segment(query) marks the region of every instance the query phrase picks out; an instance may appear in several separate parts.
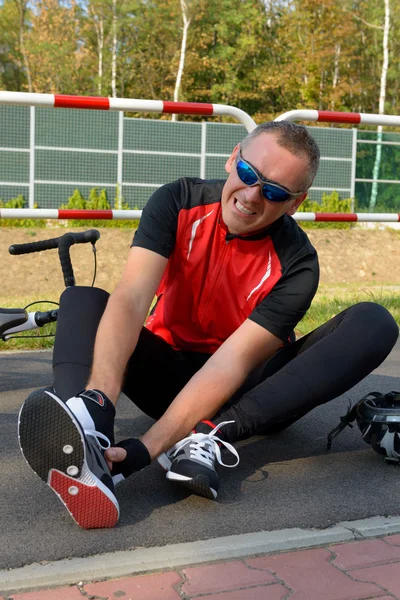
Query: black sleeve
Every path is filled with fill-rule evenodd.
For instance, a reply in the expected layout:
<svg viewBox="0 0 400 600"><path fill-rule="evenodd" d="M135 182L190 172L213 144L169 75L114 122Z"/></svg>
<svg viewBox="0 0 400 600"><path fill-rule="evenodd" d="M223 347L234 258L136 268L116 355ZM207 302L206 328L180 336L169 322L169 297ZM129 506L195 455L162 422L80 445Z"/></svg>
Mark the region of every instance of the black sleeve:
<svg viewBox="0 0 400 600"><path fill-rule="evenodd" d="M284 341L288 341L296 326L306 313L317 290L319 279L319 266L316 252L308 252L294 258L273 289L251 313L249 319L263 327Z"/></svg>
<svg viewBox="0 0 400 600"><path fill-rule="evenodd" d="M178 216L182 201L181 186L180 179L172 183L168 184L161 187L154 192L144 207L139 226L134 236L133 241L131 246L139 246L153 251L167 258L169 258L174 248L176 237Z"/></svg>

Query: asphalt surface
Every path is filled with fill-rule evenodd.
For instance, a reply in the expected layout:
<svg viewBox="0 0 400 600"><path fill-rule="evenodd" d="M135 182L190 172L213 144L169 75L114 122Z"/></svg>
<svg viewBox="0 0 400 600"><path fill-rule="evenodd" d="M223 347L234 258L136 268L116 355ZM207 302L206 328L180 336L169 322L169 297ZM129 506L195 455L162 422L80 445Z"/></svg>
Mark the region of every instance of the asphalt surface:
<svg viewBox="0 0 400 600"><path fill-rule="evenodd" d="M385 464L381 458L363 442L357 428L347 429L334 441L332 451L326 452L326 435L339 421L340 415L345 414L349 401L354 402L370 391L400 390L400 341L391 354L376 371L344 395L327 405L318 408L285 431L269 437L255 437L238 445L241 462L236 469L222 469L220 493L216 502L193 496L166 481L163 470L155 463L121 484L116 490L122 514L117 527L111 530L82 531L76 526L54 494L28 467L19 451L17 439L17 418L20 405L32 390L51 383L51 352L13 353L0 353L0 569L14 568L34 563L144 547L153 547L238 534L297 527L306 528L325 528L341 521L360 519L377 515L396 516L400 514L400 486L399 467ZM141 435L153 422L123 397L117 410L116 431L118 438Z"/></svg>

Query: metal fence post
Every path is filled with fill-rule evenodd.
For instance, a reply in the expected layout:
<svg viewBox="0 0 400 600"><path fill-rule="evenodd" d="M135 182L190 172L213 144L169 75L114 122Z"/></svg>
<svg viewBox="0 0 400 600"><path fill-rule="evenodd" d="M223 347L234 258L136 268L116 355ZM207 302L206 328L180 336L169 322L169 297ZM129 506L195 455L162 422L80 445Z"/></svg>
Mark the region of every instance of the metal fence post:
<svg viewBox="0 0 400 600"><path fill-rule="evenodd" d="M32 209L34 208L35 179L35 107L31 105L30 110L30 140L29 163L29 208Z"/></svg>
<svg viewBox="0 0 400 600"><path fill-rule="evenodd" d="M205 180L206 176L206 141L207 123L206 121L202 121L201 126L201 148L200 171L200 178Z"/></svg>
<svg viewBox="0 0 400 600"><path fill-rule="evenodd" d="M351 175L351 189L350 193L351 201L351 208L350 212L354 213L355 197L355 181L356 177L357 155L357 128L352 128L352 152Z"/></svg>
<svg viewBox="0 0 400 600"><path fill-rule="evenodd" d="M120 110L118 121L118 147L117 170L117 187L116 194L117 204L116 208L121 209L122 207L122 187L123 165L123 152L124 130L124 112Z"/></svg>

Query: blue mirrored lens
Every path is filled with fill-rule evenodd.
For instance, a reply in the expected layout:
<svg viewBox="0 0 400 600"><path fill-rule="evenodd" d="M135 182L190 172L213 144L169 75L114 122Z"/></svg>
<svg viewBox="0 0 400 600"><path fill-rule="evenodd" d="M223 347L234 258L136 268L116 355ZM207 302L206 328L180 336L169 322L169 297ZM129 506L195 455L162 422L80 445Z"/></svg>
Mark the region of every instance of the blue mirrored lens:
<svg viewBox="0 0 400 600"><path fill-rule="evenodd" d="M275 187L269 184L264 184L262 187L262 192L264 197L269 200L275 202L283 202L289 200L290 196L285 190Z"/></svg>
<svg viewBox="0 0 400 600"><path fill-rule="evenodd" d="M258 182L257 176L250 166L243 162L240 159L237 163L237 171L238 175L242 182L249 186L254 184Z"/></svg>

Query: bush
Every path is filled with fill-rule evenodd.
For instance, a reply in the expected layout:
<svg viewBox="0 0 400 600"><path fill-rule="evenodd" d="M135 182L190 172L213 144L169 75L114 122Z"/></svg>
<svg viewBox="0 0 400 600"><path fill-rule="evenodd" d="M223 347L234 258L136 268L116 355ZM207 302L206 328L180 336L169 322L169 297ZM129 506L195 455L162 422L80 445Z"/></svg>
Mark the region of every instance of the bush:
<svg viewBox="0 0 400 600"><path fill-rule="evenodd" d="M111 207L107 197L107 193L105 189L98 190L98 188L91 188L88 200L85 200L78 189L76 189L66 205L63 205L59 208L68 209L99 210L110 210ZM138 220L96 220L74 219L69 221L70 227L105 227L122 228L137 229L139 222ZM125 202L118 189L114 203L114 208L120 210L130 210L129 205Z"/></svg>
<svg viewBox="0 0 400 600"><path fill-rule="evenodd" d="M351 213L351 198L340 200L338 192L334 191L330 194L323 194L321 204L317 202L306 199L299 207L298 212L310 212L315 213L319 212L332 213ZM321 228L350 229L353 223L349 222L307 222L303 221L299 223L302 228Z"/></svg>
<svg viewBox="0 0 400 600"><path fill-rule="evenodd" d="M46 226L45 220L39 219L0 219L0 227L10 227L33 228L42 228ZM0 208L11 208L16 209L25 208L26 203L25 199L22 194L6 202L3 202L0 198Z"/></svg>

